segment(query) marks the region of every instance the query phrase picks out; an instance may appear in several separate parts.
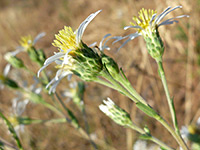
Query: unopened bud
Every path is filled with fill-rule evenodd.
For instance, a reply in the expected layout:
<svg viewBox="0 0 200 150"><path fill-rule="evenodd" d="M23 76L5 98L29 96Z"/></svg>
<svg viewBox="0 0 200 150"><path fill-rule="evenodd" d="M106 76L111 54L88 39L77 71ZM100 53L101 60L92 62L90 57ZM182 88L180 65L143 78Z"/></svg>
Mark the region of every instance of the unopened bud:
<svg viewBox="0 0 200 150"><path fill-rule="evenodd" d="M103 64L106 68L112 77L115 78L119 73L119 68L117 63L110 57L104 54L102 54L102 62Z"/></svg>
<svg viewBox="0 0 200 150"><path fill-rule="evenodd" d="M1 83L2 83L7 86L11 88L17 89L18 88L19 88L18 84L13 80L9 78L2 75L0 75L0 79Z"/></svg>
<svg viewBox="0 0 200 150"><path fill-rule="evenodd" d="M117 106L109 97L107 101L104 100L103 103L104 101L105 105L103 104L102 103L99 107L102 112L103 112L115 122L120 125L123 126L131 126L132 124L132 122L130 116L126 111L122 109L118 106Z"/></svg>
<svg viewBox="0 0 200 150"><path fill-rule="evenodd" d="M8 52L5 56L5 59L15 68L23 68L24 66L24 65L23 61L15 56L11 55L13 54L9 52L9 54Z"/></svg>

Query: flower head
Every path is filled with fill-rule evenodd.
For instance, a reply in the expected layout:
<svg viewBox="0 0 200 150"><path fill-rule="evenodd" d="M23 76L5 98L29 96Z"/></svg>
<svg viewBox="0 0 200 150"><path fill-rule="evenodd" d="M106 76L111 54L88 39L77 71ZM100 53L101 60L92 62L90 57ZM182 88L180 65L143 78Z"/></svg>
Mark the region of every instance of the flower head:
<svg viewBox="0 0 200 150"><path fill-rule="evenodd" d="M130 28L134 28L138 31L137 32L123 37L114 37L115 41L112 43L115 43L121 40L128 38L121 46L119 49L121 48L127 43L137 37L142 35L146 42L146 45L149 53L153 58L157 60L161 59L162 56L164 52L164 46L162 41L159 35L158 28L163 25L167 25L175 23L177 23L179 22L175 19L186 17L190 17L187 15L182 15L162 21L165 17L167 15L171 12L179 8L182 8L182 6L177 6L173 8L169 7L164 10L161 14L157 15L157 12L153 10L141 9L138 14L139 15L138 17L134 16L133 19L134 22L131 22L131 26L128 26L124 27L125 30Z"/></svg>
<svg viewBox="0 0 200 150"><path fill-rule="evenodd" d="M82 22L77 30L73 32L72 28L70 27L66 27L65 25L64 29L60 30L58 34L56 35L55 36L56 40L54 40L53 46L58 47L59 51L60 52L56 53L45 61L43 66L38 72L38 77L40 73L40 72L50 64L53 62L56 62L56 68L58 68L55 78L52 79L47 86L47 88L52 84L53 84L49 91L51 94L51 92L55 92L57 86L61 79L65 77L65 76L69 76L69 77L73 74L77 75L81 78L86 81L88 81L92 80L92 78L97 76L97 74L101 71L102 67L100 56L94 51L92 49L82 42L82 37L85 30L88 25L95 17L101 10L98 11L90 15Z"/></svg>
<svg viewBox="0 0 200 150"><path fill-rule="evenodd" d="M45 34L46 33L42 32L40 33L33 39L32 35L31 37L30 35L21 37L20 42L19 40L20 46L18 46L16 50L13 52L12 51L13 55L14 56L23 51L28 51L32 49L34 47L38 40L45 36Z"/></svg>
<svg viewBox="0 0 200 150"><path fill-rule="evenodd" d="M21 121L22 115L26 108L27 104L28 104L29 100L25 99L27 100L20 100L20 98L14 98L12 101L12 115L8 117L8 119L14 127L15 130L18 135L19 135L20 132L24 132L24 125Z"/></svg>
<svg viewBox="0 0 200 150"><path fill-rule="evenodd" d="M187 15L183 15L168 19L164 21L162 21L165 16L171 12L179 8L182 8L182 6L177 6L173 8L169 7L162 12L161 14L157 15L157 12L153 10L149 10L142 8L138 13L139 16L138 17L134 16L133 19L134 22L131 22L131 25L133 26L127 26L124 28L125 30L129 28L135 28L137 31L139 35L137 36L141 35L145 36L145 34L150 34L150 33L155 31L159 27L163 25L173 24L174 22L177 23L179 22L175 19L186 17L190 17Z"/></svg>
<svg viewBox="0 0 200 150"><path fill-rule="evenodd" d="M27 36L25 36L21 37L21 40L19 42L22 47L26 50L27 50L31 47L33 46L33 40L31 36L29 35Z"/></svg>
<svg viewBox="0 0 200 150"><path fill-rule="evenodd" d="M102 112L103 112L115 122L120 125L124 126L128 126L133 124L131 120L130 116L126 111L122 109L118 106L109 98L108 97L106 102L106 100L103 100L104 104L101 104L99 107Z"/></svg>

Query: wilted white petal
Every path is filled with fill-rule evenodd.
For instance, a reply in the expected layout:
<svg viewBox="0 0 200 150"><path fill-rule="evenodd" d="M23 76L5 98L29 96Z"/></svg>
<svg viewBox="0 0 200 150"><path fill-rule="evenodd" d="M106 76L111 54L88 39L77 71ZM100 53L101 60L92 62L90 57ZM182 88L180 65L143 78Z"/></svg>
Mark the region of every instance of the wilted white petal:
<svg viewBox="0 0 200 150"><path fill-rule="evenodd" d="M62 63L62 67L63 66L66 64L68 64L68 61L71 56L68 55L69 52L73 50L70 49L69 48L64 56L64 59Z"/></svg>
<svg viewBox="0 0 200 150"><path fill-rule="evenodd" d="M126 30L130 28L135 28L144 29L140 26L126 26L125 25L124 30Z"/></svg>
<svg viewBox="0 0 200 150"><path fill-rule="evenodd" d="M93 47L96 46L97 42L95 42L91 44L90 43L89 47Z"/></svg>
<svg viewBox="0 0 200 150"><path fill-rule="evenodd" d="M170 6L166 8L161 14L157 16L154 22L155 24L160 23L158 21L162 15L166 13L171 7L172 6Z"/></svg>
<svg viewBox="0 0 200 150"><path fill-rule="evenodd" d="M56 79L54 77L46 86L47 89L52 83L56 81Z"/></svg>
<svg viewBox="0 0 200 150"><path fill-rule="evenodd" d="M77 43L80 43L84 32L89 23L93 20L98 13L102 11L100 10L96 11L98 12L93 13L86 18L80 25L77 31L76 40Z"/></svg>
<svg viewBox="0 0 200 150"><path fill-rule="evenodd" d="M111 34L106 34L102 39L99 44L100 51L103 47L103 41L109 36L111 36Z"/></svg>
<svg viewBox="0 0 200 150"><path fill-rule="evenodd" d="M178 8L182 8L182 6L177 6L171 9L172 10L167 11L161 15L159 19L157 20L157 24L168 14Z"/></svg>
<svg viewBox="0 0 200 150"><path fill-rule="evenodd" d="M157 14L156 13L154 14L153 15L149 23L151 26L152 24L152 20L153 22Z"/></svg>
<svg viewBox="0 0 200 150"><path fill-rule="evenodd" d="M58 80L59 78L59 77L63 71L64 70L60 69L56 72L55 80Z"/></svg>
<svg viewBox="0 0 200 150"><path fill-rule="evenodd" d="M15 51L12 52L12 55L15 56L19 53L25 50L25 48L21 46L18 46Z"/></svg>
<svg viewBox="0 0 200 150"><path fill-rule="evenodd" d="M45 69L49 64L42 66L37 73L37 77L39 77L41 71Z"/></svg>
<svg viewBox="0 0 200 150"><path fill-rule="evenodd" d="M72 74L72 72L70 71L63 71L60 75L59 79L58 77L57 79L56 77L51 80L47 85L46 88L48 88L52 83L52 85L49 90L49 94L53 92L54 93L55 93L57 85L59 84L60 80L61 80L66 76ZM57 71L58 72L59 71L59 73L61 69Z"/></svg>
<svg viewBox="0 0 200 150"><path fill-rule="evenodd" d="M130 41L132 40L130 38L126 40L117 50L118 51L125 45Z"/></svg>
<svg viewBox="0 0 200 150"><path fill-rule="evenodd" d="M33 44L34 46L36 42L40 39L46 35L46 33L44 32L42 32L38 34L35 38L33 42Z"/></svg>
<svg viewBox="0 0 200 150"><path fill-rule="evenodd" d="M3 74L5 76L7 76L10 70L11 66L10 64L7 64L4 69Z"/></svg>
<svg viewBox="0 0 200 150"><path fill-rule="evenodd" d="M49 64L62 57L64 57L65 54L61 52L57 53L56 53L52 56L46 59L46 62L45 60L44 65Z"/></svg>
<svg viewBox="0 0 200 150"><path fill-rule="evenodd" d="M173 22L179 23L177 22L179 21L173 19L176 19L186 17L190 17L187 15L182 15L180 16L179 16L172 18L166 20L159 24L158 27L162 25L173 24Z"/></svg>

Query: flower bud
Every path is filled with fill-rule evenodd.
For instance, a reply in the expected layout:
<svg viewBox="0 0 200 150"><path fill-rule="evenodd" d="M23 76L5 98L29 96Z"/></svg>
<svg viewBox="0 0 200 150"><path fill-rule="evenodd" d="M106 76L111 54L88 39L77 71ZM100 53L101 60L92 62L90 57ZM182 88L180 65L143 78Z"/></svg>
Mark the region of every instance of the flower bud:
<svg viewBox="0 0 200 150"><path fill-rule="evenodd" d="M15 68L21 68L25 67L23 61L15 56L11 55L13 54L9 52L9 54L8 52L5 56L5 59Z"/></svg>
<svg viewBox="0 0 200 150"><path fill-rule="evenodd" d="M132 122L130 116L126 111L122 109L118 106L109 98L106 98L109 100L105 101L106 100L102 101L106 104L104 105L105 104L101 104L99 107L102 112L103 112L115 122L120 125L123 126L132 126L133 123Z"/></svg>
<svg viewBox="0 0 200 150"><path fill-rule="evenodd" d="M110 57L104 54L102 54L102 63L106 68L112 77L115 78L119 73L119 68L117 63Z"/></svg>
<svg viewBox="0 0 200 150"><path fill-rule="evenodd" d="M71 71L75 74L79 76L82 80L87 81L91 81L97 77L101 71L103 67L101 60L101 57L95 52L93 50L83 43L81 48L79 49L78 49L71 54L70 54L72 57L74 61L74 66L72 70Z"/></svg>
<svg viewBox="0 0 200 150"><path fill-rule="evenodd" d="M18 84L13 80L9 78L2 75L0 75L0 79L1 83L2 83L7 86L11 88L15 89L19 88Z"/></svg>

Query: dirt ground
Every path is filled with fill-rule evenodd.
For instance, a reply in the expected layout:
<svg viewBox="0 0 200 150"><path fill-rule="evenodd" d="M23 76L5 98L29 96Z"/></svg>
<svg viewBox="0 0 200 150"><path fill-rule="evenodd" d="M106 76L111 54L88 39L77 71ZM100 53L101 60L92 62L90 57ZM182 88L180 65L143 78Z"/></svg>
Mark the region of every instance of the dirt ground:
<svg viewBox="0 0 200 150"><path fill-rule="evenodd" d="M1 73L7 63L4 58L5 53L16 49L19 44L19 40L21 36L30 35L34 37L41 32L45 32L47 35L36 44L36 48L42 48L48 57L53 55L53 52L58 50L52 44L55 34L66 25L71 27L76 30L80 24L90 13L103 9L87 28L83 37L83 41L88 44L95 42L99 43L104 35L109 33L113 36L122 35L127 35L136 31L133 29L123 30L123 26L130 25L131 18L142 8L156 9L158 13L162 12L167 6L174 6L181 5L184 7L171 13L166 18L172 17L184 14L190 15L190 18L185 18L179 19L179 23L167 26L160 27L159 31L165 45L165 52L163 58L164 67L169 85L170 93L174 98L175 106L177 113L179 127L195 122L200 115L200 48L199 18L200 12L200 0L191 1L187 0L176 1L170 0L152 0L154 1L145 0L61 0L0 0L0 68ZM146 116L127 98L119 93L104 86L88 82L86 85L86 91L84 95L87 116L90 128L90 133L99 140L97 144L100 150L131 150L134 142L139 138L139 134L134 131L122 127L116 124L101 112L98 107L106 97L110 97L117 104L131 114L132 120L141 127L147 124L150 129L152 134L172 146L176 146L176 143L169 133L156 121ZM117 48L123 43L121 42L114 45L108 43L112 50L105 52L110 56L122 67L125 73L135 89L148 101L150 105L158 111L167 121L171 122L170 115L164 91L157 71L157 67L155 61L148 55L143 38L139 37L129 43L117 52ZM80 135L73 127L66 123L49 125L41 124L30 125L25 127L25 132L19 136L25 149L30 150L66 150L70 149L75 150L88 150L93 149L89 141L81 137ZM38 119L48 119L57 117L53 112L40 105L34 104L29 104L23 115ZM17 94L8 88L0 89L0 110L8 117L11 111L12 100ZM13 144L16 144L6 130L5 125L0 124L0 137L8 141ZM25 54L19 54L27 66L36 73L39 67L30 61ZM66 104L78 118L84 128L84 122L79 111L71 101ZM66 79L62 80L57 89L58 93L69 87ZM32 79L24 72L24 78L28 83L32 83ZM46 69L54 71L52 77L54 77L56 69L52 65ZM14 72L11 77L16 79L18 75Z"/></svg>

